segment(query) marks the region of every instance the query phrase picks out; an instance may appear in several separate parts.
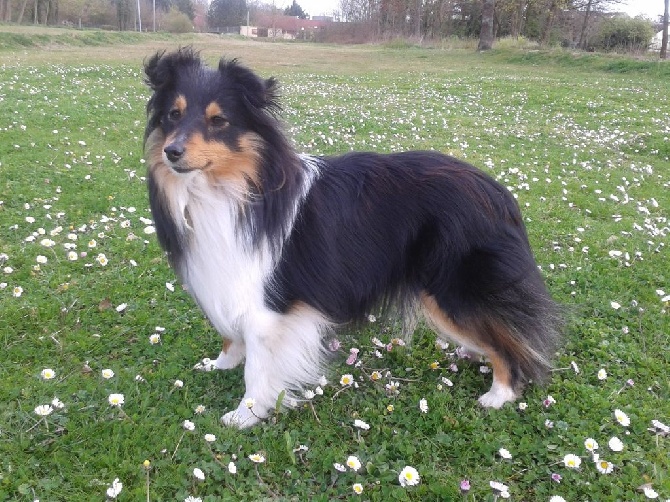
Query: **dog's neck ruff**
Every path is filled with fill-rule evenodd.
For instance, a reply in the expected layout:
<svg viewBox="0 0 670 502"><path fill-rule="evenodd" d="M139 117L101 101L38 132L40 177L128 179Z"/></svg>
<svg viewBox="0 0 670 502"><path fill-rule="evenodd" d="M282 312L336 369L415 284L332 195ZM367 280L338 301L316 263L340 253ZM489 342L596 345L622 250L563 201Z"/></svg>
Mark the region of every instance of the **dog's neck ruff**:
<svg viewBox="0 0 670 502"><path fill-rule="evenodd" d="M316 157L300 156L303 172L300 196L293 201L283 218L283 229L275 235L254 236L251 204L263 204L262 194L244 194L238 188L224 185L212 185L199 172L179 176L179 181L171 195L171 209L176 223L184 236L185 249L180 258L174 265L182 281L217 330L235 339L242 338L247 317L267 309L264 300L264 287L269 284L284 243L290 235L301 206L313 183L319 175L320 161Z"/></svg>

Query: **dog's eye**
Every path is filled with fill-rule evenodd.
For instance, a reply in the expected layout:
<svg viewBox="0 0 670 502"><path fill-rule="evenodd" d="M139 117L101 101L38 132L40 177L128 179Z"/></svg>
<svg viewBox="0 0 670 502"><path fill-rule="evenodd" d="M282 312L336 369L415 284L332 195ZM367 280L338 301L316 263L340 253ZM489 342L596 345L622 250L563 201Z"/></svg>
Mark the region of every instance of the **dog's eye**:
<svg viewBox="0 0 670 502"><path fill-rule="evenodd" d="M215 115L210 118L210 122L212 126L218 127L222 127L227 125L228 124L228 120L223 116L219 115Z"/></svg>
<svg viewBox="0 0 670 502"><path fill-rule="evenodd" d="M181 111L177 109L173 109L168 112L168 118L171 120L175 121L180 119L181 117Z"/></svg>

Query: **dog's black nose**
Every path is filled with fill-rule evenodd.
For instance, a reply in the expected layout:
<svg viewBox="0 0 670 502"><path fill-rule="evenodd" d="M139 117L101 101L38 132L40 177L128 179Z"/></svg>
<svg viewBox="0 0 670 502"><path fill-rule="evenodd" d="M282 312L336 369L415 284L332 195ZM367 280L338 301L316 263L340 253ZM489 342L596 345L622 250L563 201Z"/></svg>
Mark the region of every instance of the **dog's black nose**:
<svg viewBox="0 0 670 502"><path fill-rule="evenodd" d="M164 148L164 151L167 157L170 162L176 162L184 155L185 149L183 145L175 143L172 143Z"/></svg>

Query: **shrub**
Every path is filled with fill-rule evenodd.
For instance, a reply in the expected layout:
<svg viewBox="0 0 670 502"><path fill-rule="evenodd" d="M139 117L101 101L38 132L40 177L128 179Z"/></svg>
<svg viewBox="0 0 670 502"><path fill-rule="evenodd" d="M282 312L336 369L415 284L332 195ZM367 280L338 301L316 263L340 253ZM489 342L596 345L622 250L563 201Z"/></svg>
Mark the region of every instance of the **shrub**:
<svg viewBox="0 0 670 502"><path fill-rule="evenodd" d="M163 23L164 30L173 33L187 33L193 31L193 26L192 22L187 15L173 7L164 18Z"/></svg>
<svg viewBox="0 0 670 502"><path fill-rule="evenodd" d="M639 17L633 18L626 16L622 16L609 19L602 23L594 45L598 49L606 50L641 51L646 50L649 45L654 34L653 28L651 24L648 20Z"/></svg>

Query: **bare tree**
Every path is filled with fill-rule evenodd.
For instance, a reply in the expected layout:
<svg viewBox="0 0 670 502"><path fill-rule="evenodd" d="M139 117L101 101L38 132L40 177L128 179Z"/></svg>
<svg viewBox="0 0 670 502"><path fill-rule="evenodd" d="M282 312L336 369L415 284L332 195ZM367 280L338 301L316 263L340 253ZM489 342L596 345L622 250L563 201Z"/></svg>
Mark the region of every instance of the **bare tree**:
<svg viewBox="0 0 670 502"><path fill-rule="evenodd" d="M584 17L581 29L578 43L578 47L582 49L586 49L587 43L587 39L586 34L589 20L593 3L593 0L587 0L587 2L585 10Z"/></svg>
<svg viewBox="0 0 670 502"><path fill-rule="evenodd" d="M23 17L28 0L23 0L23 2L21 5L19 13L17 19L17 24L21 24L23 19Z"/></svg>
<svg viewBox="0 0 670 502"><path fill-rule="evenodd" d="M551 0L545 24L544 24L541 41L542 45L547 45L550 41L555 19L560 9L560 4L561 0Z"/></svg>
<svg viewBox="0 0 670 502"><path fill-rule="evenodd" d="M482 6L481 27L478 47L478 51L490 50L492 48L494 39L494 22L495 0L482 0Z"/></svg>
<svg viewBox="0 0 670 502"><path fill-rule="evenodd" d="M523 14L526 8L526 0L516 0L515 10L514 11L513 18L512 31L511 35L516 39L518 39L522 29L524 18Z"/></svg>
<svg viewBox="0 0 670 502"><path fill-rule="evenodd" d="M340 10L341 14L346 21L353 22L368 21L372 19L373 15L377 13L378 9L378 0L340 0Z"/></svg>
<svg viewBox="0 0 670 502"><path fill-rule="evenodd" d="M11 22L11 18L12 0L0 0L0 21L5 22Z"/></svg>

